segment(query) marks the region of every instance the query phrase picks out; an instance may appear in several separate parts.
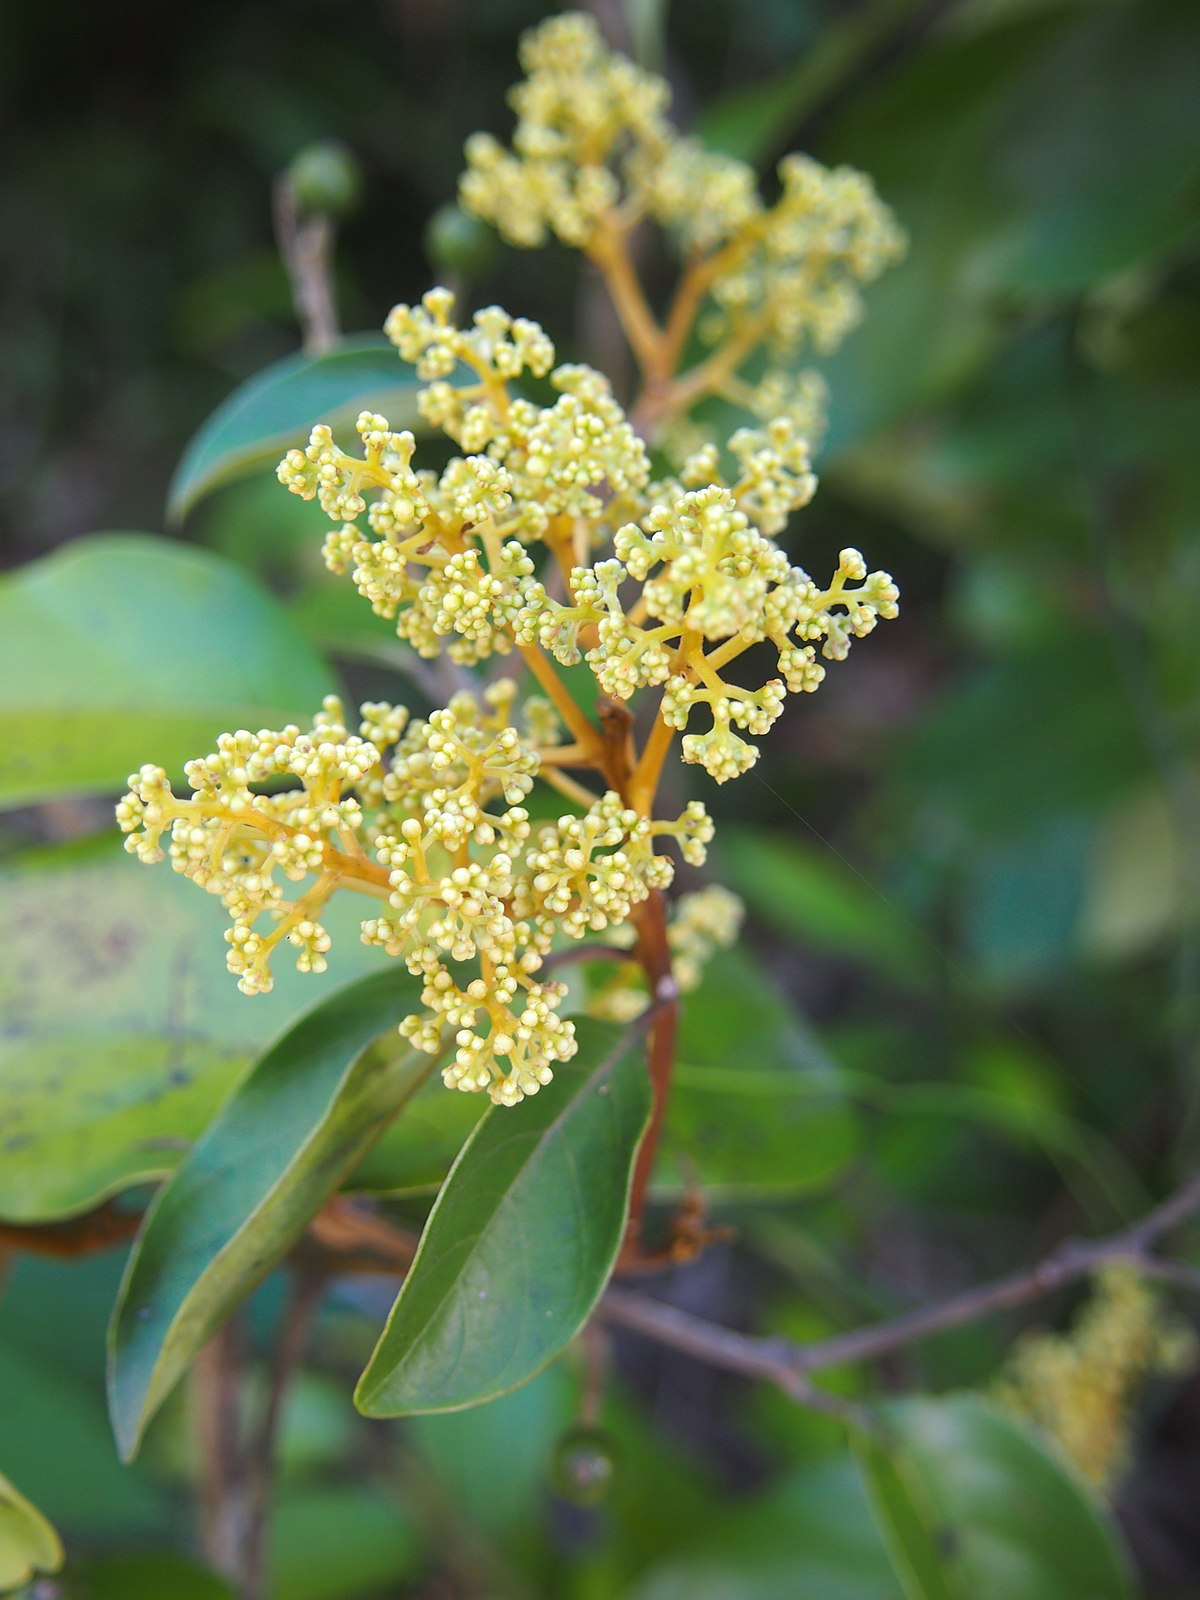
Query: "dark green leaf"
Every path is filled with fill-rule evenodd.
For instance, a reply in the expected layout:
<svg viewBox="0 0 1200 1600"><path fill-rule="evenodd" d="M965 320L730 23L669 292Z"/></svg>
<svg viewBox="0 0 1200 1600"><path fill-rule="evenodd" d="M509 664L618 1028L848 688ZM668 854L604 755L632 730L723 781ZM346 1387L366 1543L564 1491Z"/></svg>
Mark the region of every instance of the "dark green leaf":
<svg viewBox="0 0 1200 1600"><path fill-rule="evenodd" d="M393 1122L355 1171L349 1185L355 1191L397 1195L435 1194L466 1140L487 1109L486 1097L447 1091L439 1076L434 1076L421 1087L406 1107L404 1116Z"/></svg>
<svg viewBox="0 0 1200 1600"><path fill-rule="evenodd" d="M721 1510L686 1537L686 1554L672 1556L651 1569L635 1586L628 1600L901 1600L883 1545L876 1531L861 1486L848 1459L844 1456L824 1468L797 1473L767 1496Z"/></svg>
<svg viewBox="0 0 1200 1600"><path fill-rule="evenodd" d="M112 1327L109 1401L120 1449L127 1460L135 1451L147 1422L193 1357L233 1308L262 1281L432 1068L432 1057L397 1043L374 1051L368 1047L417 1004L419 985L402 969L376 973L326 1000L305 1015L266 1052L150 1209L131 1258Z"/></svg>
<svg viewBox="0 0 1200 1600"><path fill-rule="evenodd" d="M490 1108L462 1151L428 1219L419 1250L355 1396L361 1410L375 1416L454 1410L485 1402L517 1387L543 1368L581 1327L607 1282L623 1234L632 1164L650 1109L642 1039L587 1020L579 1025L580 1052L538 1096L514 1108Z"/></svg>
<svg viewBox="0 0 1200 1600"><path fill-rule="evenodd" d="M859 1462L871 1490L872 1507L911 1600L950 1596L978 1600L1129 1600L1129 1577L1112 1528L1069 1467L1035 1440L1016 1420L978 1398L962 1396L940 1400L913 1399L887 1407L884 1434L865 1446Z"/></svg>
<svg viewBox="0 0 1200 1600"><path fill-rule="evenodd" d="M20 805L62 792L119 791L130 772L149 761L176 774L186 760L206 752L221 730L272 727L311 717L333 685L327 671L266 591L219 556L139 535L109 535L83 540L0 580L0 805Z"/></svg>
<svg viewBox="0 0 1200 1600"><path fill-rule="evenodd" d="M873 1435L862 1434L855 1442L855 1455L877 1524L884 1538L895 1571L907 1600L968 1600L956 1581L952 1582L938 1542L940 1535L949 1549L950 1536L938 1527L934 1507L928 1500L925 1489L902 1452L890 1450Z"/></svg>
<svg viewBox="0 0 1200 1600"><path fill-rule="evenodd" d="M265 464L275 464L290 447L306 442L310 429L320 421L333 426L352 421L364 409L383 412L394 429L421 427L416 398L420 386L383 336L361 335L348 339L329 354L313 357L298 353L272 365L240 386L208 419L188 445L170 487L168 509L173 519L181 519L210 491Z"/></svg>
<svg viewBox="0 0 1200 1600"><path fill-rule="evenodd" d="M163 866L149 869L125 855L115 834L69 846L26 852L0 871L0 1009L6 1022L0 1040L0 1219L24 1223L46 1221L86 1209L125 1187L173 1171L253 1056L332 981L345 980L387 962L361 944L357 925L361 910L353 896L333 901L325 919L334 941L326 980L303 975L282 958L271 994L246 998L226 970L222 911L217 901Z"/></svg>

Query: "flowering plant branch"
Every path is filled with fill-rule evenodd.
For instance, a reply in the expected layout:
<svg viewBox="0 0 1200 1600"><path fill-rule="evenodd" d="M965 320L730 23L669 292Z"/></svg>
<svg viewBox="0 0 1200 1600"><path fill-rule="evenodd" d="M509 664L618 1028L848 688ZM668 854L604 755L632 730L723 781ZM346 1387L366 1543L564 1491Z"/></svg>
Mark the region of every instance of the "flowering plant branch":
<svg viewBox="0 0 1200 1600"><path fill-rule="evenodd" d="M695 980L699 955L737 936L733 898L717 887L664 905L676 869L665 843L698 867L714 830L700 800L673 817L655 814L661 775L678 733L680 755L722 784L746 771L789 693L813 691L852 642L898 610L895 584L849 549L824 587L793 563L774 538L816 489L809 458L813 388L769 367L751 392L739 371L760 348L782 363L807 341L828 351L860 314L859 291L899 250L899 232L862 177L792 157L781 166L782 198L765 207L744 164L703 152L664 121L665 85L607 52L587 18L566 15L527 37L513 153L481 135L470 142L462 199L519 245L536 246L553 232L597 262L642 369L644 387L631 424L600 372L562 363L539 324L488 306L461 327L443 288L391 311L385 331L422 381L421 413L461 450L439 474L415 464L416 439L372 412L358 418L359 453L345 452L324 425L279 465L280 482L330 517L324 557L419 654L475 667L492 657L520 656L540 693L502 675L419 720L392 704L365 704L355 727L331 698L311 727L231 733L187 769L192 798L176 798L161 768L143 767L117 812L132 851L151 862L168 849L175 869L221 898L230 914L229 965L247 995L270 988L272 954L290 942L302 971L324 971L330 940L321 912L335 891L351 890L382 902L361 932L423 979L422 1009L404 1018L401 1034L445 1063L445 1083L511 1105L543 1087L574 1052L574 1024L561 1015L566 989L542 970L558 945L599 933L628 937L643 978L641 1000L626 984L600 997L609 1014L633 1015L651 997L663 1006L650 1043L658 1128L669 1082L675 986ZM633 268L628 235L645 218L673 231L686 263L667 318L658 323ZM679 452L679 429L707 394L744 401L766 424ZM575 805L554 823L536 825L524 802L540 779ZM560 671L586 662L603 696L595 722ZM774 653L777 676L730 677L758 645ZM654 691L654 716L639 748L626 705ZM559 398L539 406L521 386L548 377ZM694 333L710 340L712 352L679 370ZM645 432L680 463L656 474ZM305 886L289 899L279 878Z"/></svg>

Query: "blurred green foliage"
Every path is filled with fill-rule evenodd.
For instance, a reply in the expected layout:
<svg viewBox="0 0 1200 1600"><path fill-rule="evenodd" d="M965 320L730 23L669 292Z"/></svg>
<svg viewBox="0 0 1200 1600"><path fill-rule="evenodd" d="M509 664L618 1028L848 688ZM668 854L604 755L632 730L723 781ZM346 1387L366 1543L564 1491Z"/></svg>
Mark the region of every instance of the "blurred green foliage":
<svg viewBox="0 0 1200 1600"><path fill-rule="evenodd" d="M908 260L869 294L869 318L827 368L834 399L818 497L789 536L797 558L819 570L842 545L859 544L901 581L904 615L784 721L737 795L703 793L718 820L719 870L752 911L742 967L697 1000L688 1024L665 1188L704 1182L737 1240L655 1288L716 1320L815 1338L1005 1270L1070 1232L1114 1228L1194 1165L1200 1103L1200 11L1192 0L692 0L624 7L633 39L673 80L680 119L763 166L792 146L867 169L912 236ZM168 486L186 444L239 383L296 351L289 290L271 238L271 181L311 140L342 140L362 167L363 201L340 235L338 284L345 327L367 331L431 281L421 231L452 193L465 134L503 126L517 32L546 12L539 2L216 4L167 18L154 8L6 8L0 47L8 173L0 197L8 285L0 318L0 539L13 563L99 527L165 527ZM578 1416L581 1375L569 1358L491 1407L403 1424L354 1422L348 1393L390 1296L356 1282L332 1301L286 1421L272 1600L462 1595L563 1600L875 1600L1145 1594L1156 1600L1200 1596L1200 1389L1151 1395L1119 1513L1140 1574L1129 1580L1080 1491L1027 1436L963 1400L912 1402L899 1452L855 1476L836 1425L623 1335L602 1417L617 1467L603 1507L569 1505L552 1487L556 1445ZM190 899L156 876L125 875L122 895L165 897L160 948L128 947L120 905L92 894L113 853L63 846L6 868L0 1215L51 1217L165 1168L248 1057L296 1008L208 995L211 933L168 1015L130 1012L129 992L167 993L144 977L190 946ZM0 1304L0 1468L64 1533L64 1600L223 1594L193 1558L185 1400L167 1405L137 1466L118 1470L102 1405L104 1325L120 1275L119 1253L76 1264L16 1258ZM266 407L252 429L186 459L231 470L175 495L186 538L235 558L283 595L277 626L333 653L362 692L381 692L404 659L386 625L347 610L320 577L313 520L260 470L293 420ZM499 251L470 293L540 318L572 357L607 335L565 254ZM831 1387L945 1390L989 1381L1017 1325L990 1321L914 1347L883 1374L834 1374ZM45 1088L65 1075L84 1109L100 1100L144 1141L132 1164L83 1119L67 1165L36 1143ZM85 961L57 995L38 989L38 948L84 947L103 903L112 976ZM84 802L5 820L5 853L105 821ZM739 1069L767 1096L776 1070L798 1074L767 1123L721 1105L719 1074ZM446 1162L420 1172L412 1150L376 1151L373 1188L429 1188ZM1034 1500L1062 1512L1021 1554L1035 1576L1004 1554ZM262 1357L280 1300L272 1279L250 1306L251 1360ZM11 657L0 719L36 694ZM75 785L100 792L123 775L124 753ZM99 704L95 726L126 727L131 707ZM23 914L33 871L49 886L37 916ZM170 1042L187 1033L184 1081ZM454 1152L433 1114L431 1147ZM201 553L159 555L201 571Z"/></svg>

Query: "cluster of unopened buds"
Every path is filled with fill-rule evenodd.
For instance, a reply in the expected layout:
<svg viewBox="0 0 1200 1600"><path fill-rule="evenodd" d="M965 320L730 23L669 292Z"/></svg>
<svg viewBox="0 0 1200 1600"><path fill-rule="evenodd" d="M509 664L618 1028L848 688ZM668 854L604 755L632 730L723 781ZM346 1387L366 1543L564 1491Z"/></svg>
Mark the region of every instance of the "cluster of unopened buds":
<svg viewBox="0 0 1200 1600"><path fill-rule="evenodd" d="M859 315L858 291L899 249L896 228L864 178L789 157L776 206L763 206L748 169L677 136L664 119L665 86L606 51L588 18L552 18L526 40L513 154L481 136L470 143L463 201L526 247L554 232L599 264L644 372L643 398L628 417L600 372L562 364L540 325L489 306L460 326L445 288L391 311L385 331L421 380L420 414L459 450L440 472L415 466L416 438L365 411L349 450L323 425L279 464L279 480L331 519L323 555L417 654L480 670L479 687L420 719L387 704L364 705L357 733L331 698L312 727L222 735L216 752L186 767L192 797L176 797L161 768L143 767L117 811L129 848L149 862L168 849L174 868L221 898L231 917L228 964L248 995L269 989L271 953L286 940L304 971L323 971L329 946L321 911L336 889L355 889L381 902L361 936L405 962L423 982L422 1006L400 1030L420 1049L447 1054L446 1083L510 1104L541 1088L576 1048L563 985L545 976L556 947L602 933L605 947L630 948L675 878L674 856L701 866L713 826L698 800L669 821L655 817L659 775L678 731L681 757L722 783L747 771L789 694L815 690L831 662L898 609L895 584L846 548L829 583L816 583L775 540L816 489L810 461L814 382L770 367L749 389L740 368L761 347L783 361L805 342L828 350ZM703 960L738 935L735 897L713 887L682 897L663 937L680 987L697 982ZM630 285L625 237L646 216L676 234L689 261L674 309L660 327ZM649 450L687 432L692 406L716 393L762 415L719 446L707 439L656 472ZM600 1009L631 1016L649 1000L624 960L596 999ZM589 667L608 711L593 721L557 668ZM536 824L525 804L536 781L551 785L571 806L556 822ZM479 664L517 651L536 680L537 693ZM640 752L629 702L647 690L658 693ZM715 339L714 351L681 373L684 344L691 331ZM548 378L557 398L540 405L528 385ZM600 774L589 790L571 771ZM281 879L304 886L290 900Z"/></svg>
<svg viewBox="0 0 1200 1600"><path fill-rule="evenodd" d="M1017 1344L995 1389L1003 1405L1042 1427L1097 1489L1112 1493L1130 1464L1136 1403L1147 1380L1154 1375L1185 1372L1196 1360L1196 1339L1190 1327L1169 1315L1158 1296L1131 1265L1111 1265L1098 1274L1090 1296L1067 1334L1029 1334Z"/></svg>

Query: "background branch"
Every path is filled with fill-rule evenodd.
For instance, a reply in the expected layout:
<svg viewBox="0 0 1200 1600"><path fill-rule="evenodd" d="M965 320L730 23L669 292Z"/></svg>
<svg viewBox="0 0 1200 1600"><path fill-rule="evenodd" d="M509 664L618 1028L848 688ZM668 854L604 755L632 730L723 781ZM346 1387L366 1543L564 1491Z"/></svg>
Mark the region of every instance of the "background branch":
<svg viewBox="0 0 1200 1600"><path fill-rule="evenodd" d="M1156 1260L1148 1252L1160 1236L1200 1212L1200 1177L1199 1173L1169 1198L1127 1229L1093 1241L1067 1241L1032 1268L1008 1275L882 1323L806 1344L775 1337L749 1335L722 1327L641 1293L610 1286L602 1299L599 1314L609 1321L720 1368L774 1383L799 1402L827 1409L828 1396L812 1389L807 1373L880 1357L898 1348L997 1311L1016 1307L1085 1277L1108 1264L1125 1262L1144 1268L1149 1276L1163 1276L1200 1289L1200 1272Z"/></svg>

